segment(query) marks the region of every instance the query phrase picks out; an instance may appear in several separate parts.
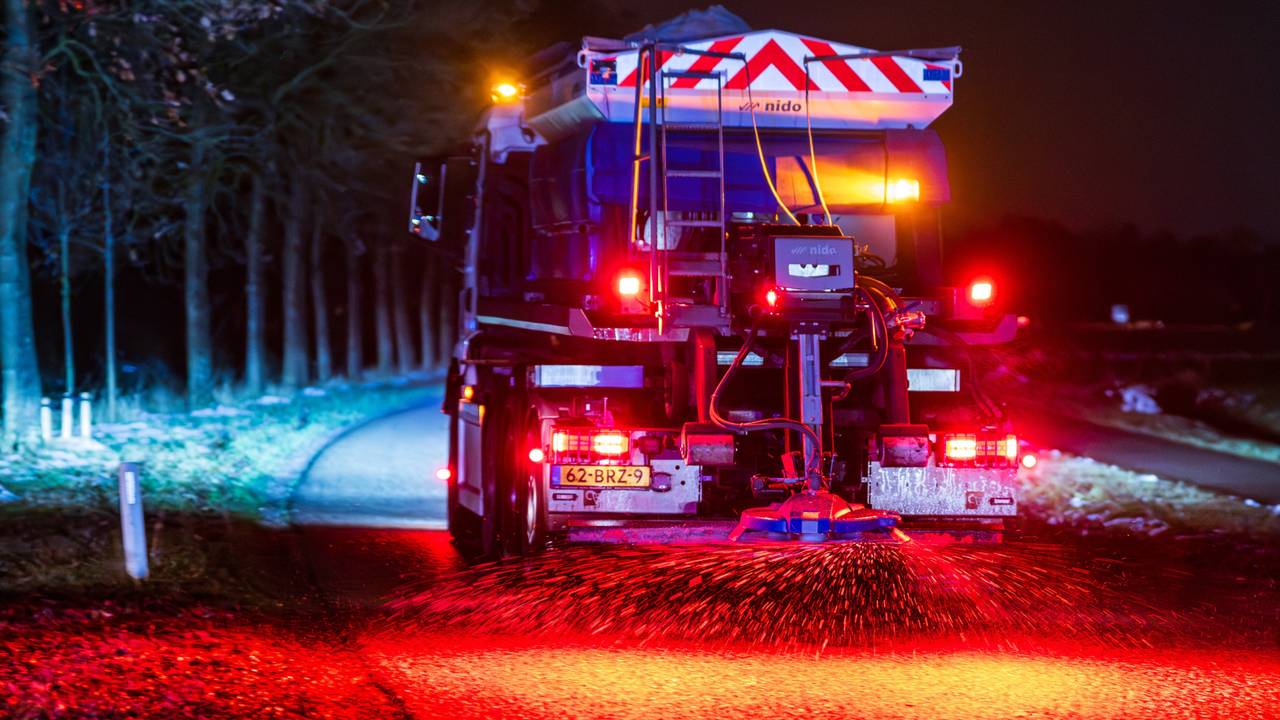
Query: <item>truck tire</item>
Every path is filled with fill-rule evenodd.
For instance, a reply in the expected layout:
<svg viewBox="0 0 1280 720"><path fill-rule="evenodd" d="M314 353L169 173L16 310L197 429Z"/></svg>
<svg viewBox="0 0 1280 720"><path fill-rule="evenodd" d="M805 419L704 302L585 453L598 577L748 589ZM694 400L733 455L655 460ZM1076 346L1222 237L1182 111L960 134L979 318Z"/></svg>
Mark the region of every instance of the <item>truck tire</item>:
<svg viewBox="0 0 1280 720"><path fill-rule="evenodd" d="M520 556L533 556L545 550L547 544L546 495L542 480L542 465L533 463L528 457L528 450L541 444L538 421L535 415L512 429L513 446L507 456L511 459L504 526L507 530L506 547L510 554ZM513 413L513 418L520 415Z"/></svg>

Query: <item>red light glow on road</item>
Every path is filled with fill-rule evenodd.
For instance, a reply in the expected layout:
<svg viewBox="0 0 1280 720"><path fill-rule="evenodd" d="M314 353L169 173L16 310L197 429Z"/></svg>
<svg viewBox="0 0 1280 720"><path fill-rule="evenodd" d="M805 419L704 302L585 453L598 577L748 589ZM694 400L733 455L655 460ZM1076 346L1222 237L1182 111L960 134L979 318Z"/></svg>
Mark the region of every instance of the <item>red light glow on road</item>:
<svg viewBox="0 0 1280 720"><path fill-rule="evenodd" d="M714 651L688 646L611 646L597 638L552 641L429 635L371 643L364 648L392 684L409 689L402 697L415 717L636 718L759 718L762 708L787 708L786 717L911 718L946 720L1039 717L1107 718L1130 717L1257 717L1280 700L1280 659L1275 654L1247 659L1222 653L1195 656L1146 650L1081 654L967 651L963 647L847 653L775 653L743 648Z"/></svg>

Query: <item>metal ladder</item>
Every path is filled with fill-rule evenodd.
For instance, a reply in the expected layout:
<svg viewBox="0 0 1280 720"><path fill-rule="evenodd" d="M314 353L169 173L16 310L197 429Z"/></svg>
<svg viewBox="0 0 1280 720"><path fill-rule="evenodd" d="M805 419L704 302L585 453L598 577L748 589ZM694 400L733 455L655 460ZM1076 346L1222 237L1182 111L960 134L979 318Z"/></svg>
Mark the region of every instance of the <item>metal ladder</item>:
<svg viewBox="0 0 1280 720"><path fill-rule="evenodd" d="M685 70L659 72L657 58L662 46L654 45L641 51L642 64L647 53L649 77L657 77L659 82L650 82L648 110L650 137L650 155L636 154L636 172L632 175L638 182L640 162L649 160L649 296L658 322L659 334L671 328L728 328L727 215L725 185L725 146L723 112L723 89L725 78L722 73ZM666 97L670 81L684 79L715 80L717 97L715 122L690 123L668 121ZM718 210L690 218L668 208L669 188L671 179L694 179L717 182ZM668 133L716 133L715 167L671 168L668 163L668 148L673 140ZM685 228L705 228L718 230L718 247L713 251L682 251L673 244ZM712 284L711 293L714 300L711 304L673 295L672 277L709 280ZM734 57L738 55L676 48L677 52L714 57ZM644 82L637 82L636 123L640 122L640 88ZM654 145L660 148L658 163L652 160Z"/></svg>

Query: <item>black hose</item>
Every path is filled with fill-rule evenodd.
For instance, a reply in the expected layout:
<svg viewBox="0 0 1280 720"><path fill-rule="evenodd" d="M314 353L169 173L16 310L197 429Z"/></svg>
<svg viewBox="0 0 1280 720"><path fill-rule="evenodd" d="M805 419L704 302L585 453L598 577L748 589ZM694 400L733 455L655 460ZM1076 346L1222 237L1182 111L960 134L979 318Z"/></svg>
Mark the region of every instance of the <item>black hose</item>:
<svg viewBox="0 0 1280 720"><path fill-rule="evenodd" d="M751 329L742 347L712 393L709 405L709 415L713 424L735 433L746 433L765 430L786 430L799 432L811 440L810 446L816 450L821 447L821 438L807 425L799 421L787 418L776 418L740 423L727 420L718 411L719 398L722 392L742 365L758 337L759 332L764 316L757 308L753 308L754 318ZM816 474L821 476L820 455L817 451L805 456L806 479Z"/></svg>
<svg viewBox="0 0 1280 720"><path fill-rule="evenodd" d="M871 324L871 333L873 349L873 353L868 359L867 367L853 369L848 372L843 380L847 383L858 382L872 377L881 371L888 357L889 348L887 323L884 311L872 292L860 288L859 291L864 294L868 305L868 317Z"/></svg>
<svg viewBox="0 0 1280 720"><path fill-rule="evenodd" d="M972 346L958 334L950 330L935 326L930 326L920 330L926 333L945 341L962 349L969 372L972 396L991 415L1002 420L1005 416L1004 411L982 389L972 351Z"/></svg>

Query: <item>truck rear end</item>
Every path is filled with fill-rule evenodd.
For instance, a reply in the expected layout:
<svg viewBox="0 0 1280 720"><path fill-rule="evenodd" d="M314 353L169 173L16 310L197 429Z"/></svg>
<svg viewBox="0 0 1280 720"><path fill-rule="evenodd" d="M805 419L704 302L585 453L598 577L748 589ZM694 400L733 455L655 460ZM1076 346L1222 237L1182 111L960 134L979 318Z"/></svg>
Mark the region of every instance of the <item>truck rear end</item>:
<svg viewBox="0 0 1280 720"><path fill-rule="evenodd" d="M944 285L939 210L949 199L945 152L929 124L948 108L961 69L956 48L884 53L776 31L763 31L681 44L587 40L578 52L544 54L523 81L500 87L469 152L416 177L410 229L456 259L464 277L462 329L444 409L451 416L450 525L457 539L480 555L535 553L556 539L649 541L774 538L907 539L925 530L996 537L1017 508L1014 486L1021 455L1015 431L981 391L971 357L975 347L1012 340L1016 319L1001 312L994 280L976 276L965 288Z"/></svg>

